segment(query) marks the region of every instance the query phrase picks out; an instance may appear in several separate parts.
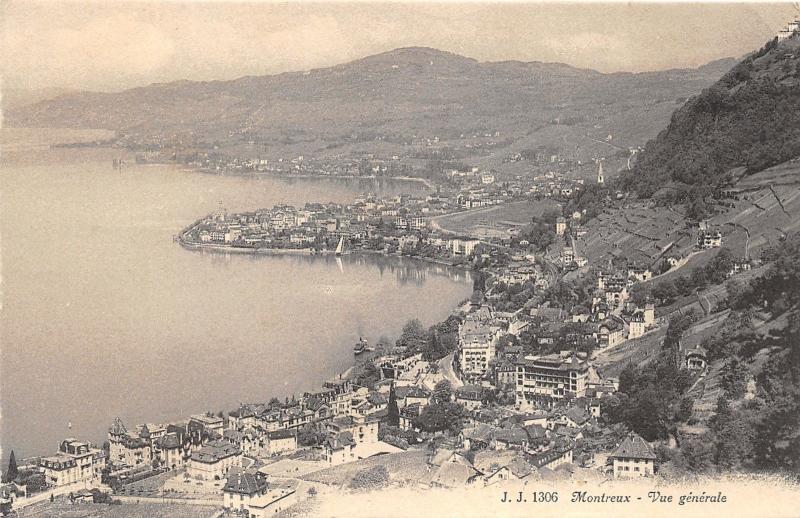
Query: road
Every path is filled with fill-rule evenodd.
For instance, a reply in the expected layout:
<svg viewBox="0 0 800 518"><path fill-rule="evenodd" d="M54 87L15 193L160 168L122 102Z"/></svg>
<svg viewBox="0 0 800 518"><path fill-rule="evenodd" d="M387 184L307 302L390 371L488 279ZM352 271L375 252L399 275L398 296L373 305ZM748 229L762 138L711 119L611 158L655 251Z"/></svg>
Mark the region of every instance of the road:
<svg viewBox="0 0 800 518"><path fill-rule="evenodd" d="M38 493L28 498L21 498L15 501L13 505L13 509L18 510L37 503L43 502L49 499L51 495L56 496L67 495L71 492L74 493L86 489L99 488L108 492L108 487L104 486L98 481L82 481Z"/></svg>
<svg viewBox="0 0 800 518"><path fill-rule="evenodd" d="M449 381L454 389L461 387L463 383L456 374L453 368L453 364L454 352L449 354L438 362L439 368L439 372L442 374L443 378Z"/></svg>

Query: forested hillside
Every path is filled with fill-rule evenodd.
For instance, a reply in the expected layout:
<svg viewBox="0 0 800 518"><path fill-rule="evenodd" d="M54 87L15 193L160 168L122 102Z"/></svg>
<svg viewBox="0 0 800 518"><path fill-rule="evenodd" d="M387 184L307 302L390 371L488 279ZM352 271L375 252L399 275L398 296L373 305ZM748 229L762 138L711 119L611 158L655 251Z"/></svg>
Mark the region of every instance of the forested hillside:
<svg viewBox="0 0 800 518"><path fill-rule="evenodd" d="M736 65L715 84L690 100L674 113L668 127L646 146L632 171L622 175L621 186L645 198L654 197L666 203L685 203L692 217L699 218L707 215L710 206L703 200L720 188L731 184L744 174L753 174L800 155L800 70L799 66L800 39L796 36L781 42L774 40Z"/></svg>

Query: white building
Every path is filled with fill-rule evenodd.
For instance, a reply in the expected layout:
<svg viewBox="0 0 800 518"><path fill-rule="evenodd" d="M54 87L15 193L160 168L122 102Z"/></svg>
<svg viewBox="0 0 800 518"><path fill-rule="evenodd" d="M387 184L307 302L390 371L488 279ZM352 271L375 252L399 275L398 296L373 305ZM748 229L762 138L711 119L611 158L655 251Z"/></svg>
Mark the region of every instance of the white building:
<svg viewBox="0 0 800 518"><path fill-rule="evenodd" d="M657 457L648 443L640 436L634 432L631 432L615 451L609 457L612 462L614 478L632 478L652 476L655 472L655 461Z"/></svg>
<svg viewBox="0 0 800 518"><path fill-rule="evenodd" d="M187 467L187 474L192 478L200 480L220 480L225 478L232 467L241 467L242 454L238 446L224 441L214 441L207 444L192 454Z"/></svg>
<svg viewBox="0 0 800 518"><path fill-rule="evenodd" d="M462 374L469 376L481 376L485 374L489 366L489 362L495 358L496 352L496 345L500 336L500 330L494 323L491 310L487 307L466 316L465 322L460 326L458 335L459 343L459 361Z"/></svg>
<svg viewBox="0 0 800 518"><path fill-rule="evenodd" d="M516 361L516 401L517 405L539 401L547 402L554 399L561 399L569 395L573 397L585 397L589 367L587 360L567 350L560 353L543 356L527 356Z"/></svg>
<svg viewBox="0 0 800 518"><path fill-rule="evenodd" d="M76 441L73 437L60 442L58 453L54 456L44 457L39 460L39 466L43 471L47 485L53 487L57 487L83 481L99 480L107 462L103 450L93 447L92 443Z"/></svg>

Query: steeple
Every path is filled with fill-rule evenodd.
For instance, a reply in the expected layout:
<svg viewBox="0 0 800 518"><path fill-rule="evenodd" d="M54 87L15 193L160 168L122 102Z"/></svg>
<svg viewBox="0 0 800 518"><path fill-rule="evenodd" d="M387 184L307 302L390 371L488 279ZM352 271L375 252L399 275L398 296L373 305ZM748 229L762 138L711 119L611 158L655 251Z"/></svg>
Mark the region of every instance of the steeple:
<svg viewBox="0 0 800 518"><path fill-rule="evenodd" d="M600 186L604 184L604 176L602 164L602 160L601 160L597 162L599 163L599 165L597 175L597 182Z"/></svg>

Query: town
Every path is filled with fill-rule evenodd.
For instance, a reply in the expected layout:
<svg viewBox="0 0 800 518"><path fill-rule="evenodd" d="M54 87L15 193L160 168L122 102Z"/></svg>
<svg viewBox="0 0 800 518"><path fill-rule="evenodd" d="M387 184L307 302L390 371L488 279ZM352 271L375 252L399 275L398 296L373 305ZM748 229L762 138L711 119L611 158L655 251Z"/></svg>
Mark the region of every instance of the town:
<svg viewBox="0 0 800 518"><path fill-rule="evenodd" d="M705 221L689 239L670 241L649 264L608 259L590 245L594 221L584 226L580 210L568 215L551 208L570 206L560 190L489 188L477 174L475 189L382 199L367 194L346 205L312 203L300 208L285 205L232 215L222 208L184 229L176 239L186 248L222 252L337 254L377 253L407 255L470 269L473 277L473 296L446 320L426 330L416 319L408 323L396 343L356 344L354 368L347 375L324 382L321 390L285 399L246 403L226 412L199 414L180 421L129 426L116 418L102 447L72 438L64 439L53 456L15 461L16 481L3 486L4 505L41 500L55 494L68 494L71 501L168 501L210 504L250 516L267 516L313 499L317 494L338 487L382 487L398 480L422 486L452 488L508 481L656 477L660 468L654 445L620 423L612 423L605 414L620 385L620 373L628 363L655 354L645 343L662 332L670 320L656 311L655 294L663 305L665 294L640 288L646 283L685 264L691 256L718 250L724 240L719 227ZM526 225L489 226L492 231L457 235L437 223L437 217L469 214L485 204L496 207L550 203L550 209ZM707 373L706 351L697 344L680 350L680 367L695 384ZM730 258L720 265L726 278L751 268L751 261ZM560 302L565 286L579 285L581 297L568 303ZM603 163L599 163L594 188L603 188ZM599 259L590 264L580 251Z"/></svg>
<svg viewBox="0 0 800 518"><path fill-rule="evenodd" d="M406 502L374 503L390 490L443 501L476 492L495 493L495 503L572 504L615 511L622 502L652 506L733 503L736 491L711 485L758 482L741 493L760 491L772 502L796 493L800 469L800 22L796 16L759 49L688 70L669 54L676 39L631 31L625 39L651 53L647 71L603 42L623 21L647 27L648 17L622 10L584 21L595 33L575 29L591 9L582 5L555 34L556 45L585 58L582 66L541 62L541 54L485 53L494 43L491 29L475 55L485 61L426 47L403 47L323 68L310 68L361 55L354 39L317 63L287 55L284 65L262 58L259 36L303 47L306 23L279 31L245 31L251 16L240 16L237 27L210 25L238 52L210 51L192 34L192 56L182 53L177 29L190 10L180 10L173 40L160 35L159 16L112 19L122 35L128 24L170 44L169 55L100 84L123 91L89 91L93 83L57 84L68 92L17 107L8 118L20 128L92 130L92 139L31 134L10 152L40 162L9 168L25 194L11 204L12 269L24 279L11 287L14 349L2 367L18 376L2 386L17 391L4 401L29 420L8 432L0 492L0 516L161 516L231 517L375 515ZM381 259L374 285L364 279L374 271L351 272L345 297L318 302L322 275L299 275L284 263L322 266L337 280L346 278L345 267L378 256L457 275L392 307L391 297L425 274L398 273L398 284L387 283ZM400 25L382 16L349 21L386 47ZM744 49L713 41L721 26L707 23L692 44L718 59ZM181 68L182 57L199 69L215 54L232 64L219 81ZM747 45L765 33L740 31L753 13L725 5L727 22ZM334 31L321 16L308 31L319 37L338 36L347 16L332 16ZM33 422L59 440L46 452L28 439ZM257 70L233 67L248 34ZM349 184L327 201L304 187ZM66 52L59 73L99 71L71 63ZM337 498L365 497L349 509L330 510ZM87 424L87 408L118 404ZM656 20L665 35L680 16ZM528 18L514 11L526 25L546 10L538 4ZM292 328L279 343L275 323ZM59 262L30 261L53 251ZM453 29L446 37L469 49ZM79 41L81 31L55 28ZM384 506L353 512L364 502ZM706 5L694 17L712 19ZM46 65L25 71L33 80ZM290 283L303 276L309 290ZM640 498L625 491L638 485Z"/></svg>

